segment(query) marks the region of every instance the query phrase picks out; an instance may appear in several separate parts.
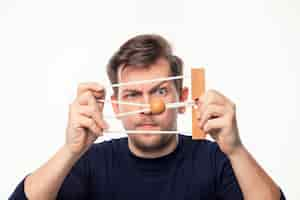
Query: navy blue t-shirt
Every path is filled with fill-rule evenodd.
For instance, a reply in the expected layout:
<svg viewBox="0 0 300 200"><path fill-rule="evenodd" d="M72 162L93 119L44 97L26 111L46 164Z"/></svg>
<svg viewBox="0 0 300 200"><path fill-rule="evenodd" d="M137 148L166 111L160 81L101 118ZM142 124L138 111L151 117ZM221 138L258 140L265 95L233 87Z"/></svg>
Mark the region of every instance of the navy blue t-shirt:
<svg viewBox="0 0 300 200"><path fill-rule="evenodd" d="M190 136L179 135L179 141L175 151L165 156L152 159L140 158L131 153L128 147L128 138L115 139L93 145L81 158L74 166L65 180L58 194L57 199L71 200L92 199L99 200L103 199L118 200L163 200L167 199L178 200L212 200L216 199L231 200L236 200L243 199L242 194L229 160L216 143L206 140L192 140ZM18 186L10 198L13 199L26 199L24 192L24 180Z"/></svg>

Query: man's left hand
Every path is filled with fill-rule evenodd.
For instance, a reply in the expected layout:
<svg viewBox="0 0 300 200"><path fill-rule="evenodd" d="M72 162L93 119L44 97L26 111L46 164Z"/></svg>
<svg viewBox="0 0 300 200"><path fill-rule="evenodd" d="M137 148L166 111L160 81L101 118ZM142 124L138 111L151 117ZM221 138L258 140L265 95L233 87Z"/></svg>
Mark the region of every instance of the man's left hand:
<svg viewBox="0 0 300 200"><path fill-rule="evenodd" d="M236 118L236 111L235 104L223 95L215 90L209 90L196 100L197 107L197 111L198 127L206 133L210 134L212 138L216 141L223 152L228 156L234 153L242 144L239 135Z"/></svg>

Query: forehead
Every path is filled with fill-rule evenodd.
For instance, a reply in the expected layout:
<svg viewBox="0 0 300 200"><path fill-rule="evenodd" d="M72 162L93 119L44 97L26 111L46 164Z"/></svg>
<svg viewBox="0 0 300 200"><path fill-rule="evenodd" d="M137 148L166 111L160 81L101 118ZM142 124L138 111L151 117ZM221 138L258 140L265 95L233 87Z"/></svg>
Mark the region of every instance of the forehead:
<svg viewBox="0 0 300 200"><path fill-rule="evenodd" d="M121 83L129 82L134 81L148 80L160 78L167 77L171 74L171 70L168 61L162 58L160 59L159 59L153 64L146 67L128 66L124 67L120 67L118 73L118 82ZM120 87L121 91L123 89L140 88L143 86L147 85L149 86L157 84L157 82L149 82L151 83L147 83L135 85L129 85Z"/></svg>

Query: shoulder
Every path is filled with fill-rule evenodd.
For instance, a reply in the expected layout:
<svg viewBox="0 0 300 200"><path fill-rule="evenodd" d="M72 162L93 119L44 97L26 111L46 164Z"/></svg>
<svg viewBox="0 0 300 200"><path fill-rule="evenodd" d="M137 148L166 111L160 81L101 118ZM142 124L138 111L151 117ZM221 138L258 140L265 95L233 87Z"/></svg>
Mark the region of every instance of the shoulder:
<svg viewBox="0 0 300 200"><path fill-rule="evenodd" d="M119 157L121 156L120 153L124 147L125 144L127 144L127 138L118 138L120 139L116 139L106 140L98 143L94 143L81 157L74 166L74 170L79 168L79 171L92 171L96 169L100 174L99 169L105 170L111 168L112 165L115 160L120 160Z"/></svg>

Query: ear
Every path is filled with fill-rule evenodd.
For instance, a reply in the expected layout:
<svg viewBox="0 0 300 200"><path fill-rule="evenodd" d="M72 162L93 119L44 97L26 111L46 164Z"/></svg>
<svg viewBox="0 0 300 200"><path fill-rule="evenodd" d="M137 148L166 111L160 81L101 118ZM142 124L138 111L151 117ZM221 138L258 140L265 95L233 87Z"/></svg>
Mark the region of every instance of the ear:
<svg viewBox="0 0 300 200"><path fill-rule="evenodd" d="M112 103L112 107L115 114L118 114L120 112L119 109L119 105L115 103ZM118 101L118 98L114 95L112 95L111 98L112 101ZM119 119L118 116L117 119Z"/></svg>
<svg viewBox="0 0 300 200"><path fill-rule="evenodd" d="M184 102L187 101L188 97L189 91L187 87L185 87L181 90L180 97L180 102ZM178 107L178 112L181 114L185 113L186 107L180 107L179 109Z"/></svg>

